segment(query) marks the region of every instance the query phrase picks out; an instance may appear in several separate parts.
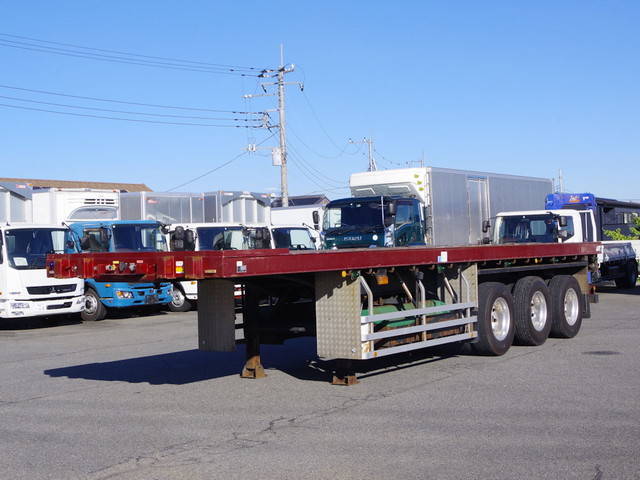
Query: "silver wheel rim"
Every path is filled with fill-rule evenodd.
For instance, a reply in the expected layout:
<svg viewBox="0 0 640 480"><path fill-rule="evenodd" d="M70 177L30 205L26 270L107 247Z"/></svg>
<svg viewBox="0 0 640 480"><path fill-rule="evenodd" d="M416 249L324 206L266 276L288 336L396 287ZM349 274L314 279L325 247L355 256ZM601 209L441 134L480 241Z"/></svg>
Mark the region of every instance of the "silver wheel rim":
<svg viewBox="0 0 640 480"><path fill-rule="evenodd" d="M542 331L547 323L547 303L545 297L541 291L537 290L533 295L531 299L530 305L531 317L531 321L533 328L537 331Z"/></svg>
<svg viewBox="0 0 640 480"><path fill-rule="evenodd" d="M579 313L579 301L577 293L573 288L569 288L565 293L564 298L564 314L567 325L573 326L577 322Z"/></svg>
<svg viewBox="0 0 640 480"><path fill-rule="evenodd" d="M172 304L176 307L181 307L184 303L184 298L185 298L183 294L179 289L175 288L174 288L172 292Z"/></svg>
<svg viewBox="0 0 640 480"><path fill-rule="evenodd" d="M492 332L497 341L502 341L507 337L509 330L511 321L510 320L510 312L508 303L504 298L498 297L493 302L491 310L491 324Z"/></svg>
<svg viewBox="0 0 640 480"><path fill-rule="evenodd" d="M91 296L90 294L85 296L85 312L90 315L95 314L97 310L97 304L98 300L92 295Z"/></svg>

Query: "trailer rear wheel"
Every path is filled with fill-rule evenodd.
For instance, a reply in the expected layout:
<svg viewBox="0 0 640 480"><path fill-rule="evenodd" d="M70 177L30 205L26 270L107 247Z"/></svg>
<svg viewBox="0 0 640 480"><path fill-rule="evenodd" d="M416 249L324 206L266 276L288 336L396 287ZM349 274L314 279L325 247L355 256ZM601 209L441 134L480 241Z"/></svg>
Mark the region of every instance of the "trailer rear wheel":
<svg viewBox="0 0 640 480"><path fill-rule="evenodd" d="M85 293L85 309L81 313L81 317L83 321L98 321L104 319L106 316L107 310L100 300L99 296L95 290L91 289L87 289Z"/></svg>
<svg viewBox="0 0 640 480"><path fill-rule="evenodd" d="M581 327L582 319L582 293L578 282L573 276L565 275L555 276L549 283L552 305L552 320L551 335L555 337L564 338L571 338L577 335Z"/></svg>
<svg viewBox="0 0 640 480"><path fill-rule="evenodd" d="M515 323L515 339L517 344L524 345L534 346L543 344L549 335L552 326L551 317L551 301L548 287L541 278L533 276L527 276L518 280L514 287Z"/></svg>
<svg viewBox="0 0 640 480"><path fill-rule="evenodd" d="M631 288L635 287L637 281L638 275L638 267L635 262L631 262L627 265L624 277L615 279L616 287L619 288Z"/></svg>
<svg viewBox="0 0 640 480"><path fill-rule="evenodd" d="M478 354L499 356L507 352L513 342L515 328L513 320L513 298L508 288L503 284L495 282L488 282L480 285L478 292L479 296L477 318L477 329L478 333L477 342L472 345L474 349Z"/></svg>
<svg viewBox="0 0 640 480"><path fill-rule="evenodd" d="M170 303L168 305L169 310L173 312L185 312L190 310L192 306L190 301L189 301L184 293L181 288L174 284L172 291L172 295Z"/></svg>

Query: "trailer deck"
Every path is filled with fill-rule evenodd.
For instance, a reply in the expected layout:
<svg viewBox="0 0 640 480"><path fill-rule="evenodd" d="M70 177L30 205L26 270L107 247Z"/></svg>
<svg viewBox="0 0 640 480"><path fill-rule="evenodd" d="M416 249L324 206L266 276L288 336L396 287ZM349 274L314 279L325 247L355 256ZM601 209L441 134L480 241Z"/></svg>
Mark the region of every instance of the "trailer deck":
<svg viewBox="0 0 640 480"><path fill-rule="evenodd" d="M437 345L480 340L487 334L485 322L482 283L513 286L518 280L536 278L549 284L555 276L573 277L582 292L590 292L589 275L600 247L600 243L575 243L571 244L526 244L437 247L418 247L314 251L262 250L240 251L86 253L48 256L48 276L60 278L80 277L106 281L143 282L173 280L198 280L198 315L199 349L211 351L232 351L236 348L234 284L243 284L242 306L247 360L241 376L251 378L265 377L260 358L261 338L271 342L299 335L316 335L319 358L336 360L333 383L350 385L356 382L354 362ZM588 303L581 301L580 313L589 315ZM484 353L501 354L504 350ZM510 316L507 327L513 328Z"/></svg>

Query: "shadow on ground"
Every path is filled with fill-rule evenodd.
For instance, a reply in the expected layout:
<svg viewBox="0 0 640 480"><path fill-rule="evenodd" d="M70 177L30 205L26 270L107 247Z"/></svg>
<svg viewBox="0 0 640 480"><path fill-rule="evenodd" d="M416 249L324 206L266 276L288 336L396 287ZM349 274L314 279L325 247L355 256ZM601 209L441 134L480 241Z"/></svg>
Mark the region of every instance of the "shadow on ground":
<svg viewBox="0 0 640 480"><path fill-rule="evenodd" d="M614 294L635 295L640 295L640 285L635 287L627 289L620 289L615 286L616 285L612 283L605 285L598 285L597 290L598 293Z"/></svg>
<svg viewBox="0 0 640 480"><path fill-rule="evenodd" d="M189 350L107 362L86 364L45 370L43 373L51 377L63 377L107 381L116 381L157 385L167 384L180 385L240 374L245 362L245 345L239 344L235 352L205 352L197 350ZM301 380L322 381L330 381L334 368L334 362L317 359L315 338L305 337L290 340L281 345L262 345L261 356L264 368L268 370L278 370ZM451 356L445 351L430 349L409 354L372 360L368 362L356 362L354 368L359 377L371 376L393 369L399 369L418 364L433 362Z"/></svg>
<svg viewBox="0 0 640 480"><path fill-rule="evenodd" d="M13 330L17 331L39 329L51 328L82 323L79 313L74 315L59 315L47 317L29 317L4 319L0 320L0 331L8 331Z"/></svg>

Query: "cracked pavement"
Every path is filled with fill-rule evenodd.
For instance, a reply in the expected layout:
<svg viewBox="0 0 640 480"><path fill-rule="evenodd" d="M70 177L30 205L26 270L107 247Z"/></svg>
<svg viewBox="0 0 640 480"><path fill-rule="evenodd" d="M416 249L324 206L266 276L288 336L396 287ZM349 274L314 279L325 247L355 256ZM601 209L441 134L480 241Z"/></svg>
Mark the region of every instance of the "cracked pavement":
<svg viewBox="0 0 640 480"><path fill-rule="evenodd" d="M577 338L569 340L550 339L541 347L514 347L502 358L467 356L441 357L431 351L410 363L367 372L354 387L332 387L315 356L315 341L305 338L263 347L263 362L269 377L259 380L239 379L245 351L241 345L235 353L197 352L195 312L109 319L95 324L78 324L68 320L20 328L15 323L0 325L0 469L3 478L36 480L41 479L266 479L435 478L440 479L511 478L640 479L640 288L625 295L607 288Z"/></svg>

